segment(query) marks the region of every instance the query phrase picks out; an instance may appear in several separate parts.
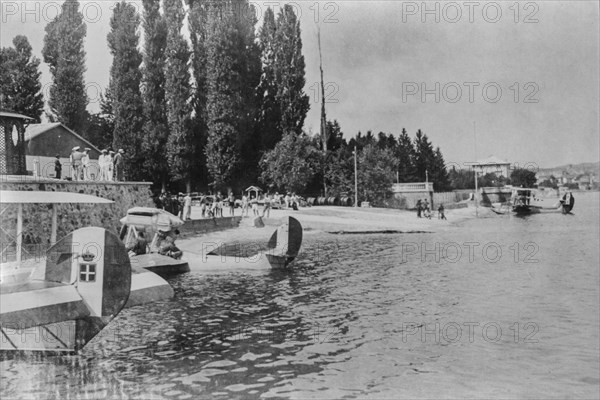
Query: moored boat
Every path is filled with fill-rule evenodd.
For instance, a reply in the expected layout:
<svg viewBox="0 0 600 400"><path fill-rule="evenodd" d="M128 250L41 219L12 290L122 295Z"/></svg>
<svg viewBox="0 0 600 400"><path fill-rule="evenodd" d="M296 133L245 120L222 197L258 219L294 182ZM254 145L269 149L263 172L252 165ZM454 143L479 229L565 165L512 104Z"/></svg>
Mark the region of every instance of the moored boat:
<svg viewBox="0 0 600 400"><path fill-rule="evenodd" d="M520 215L551 212L560 212L567 213L572 210L574 203L574 198L570 192L566 194L561 199L557 196L544 196L534 189L524 188L514 188L511 196L510 203L512 207L512 211Z"/></svg>

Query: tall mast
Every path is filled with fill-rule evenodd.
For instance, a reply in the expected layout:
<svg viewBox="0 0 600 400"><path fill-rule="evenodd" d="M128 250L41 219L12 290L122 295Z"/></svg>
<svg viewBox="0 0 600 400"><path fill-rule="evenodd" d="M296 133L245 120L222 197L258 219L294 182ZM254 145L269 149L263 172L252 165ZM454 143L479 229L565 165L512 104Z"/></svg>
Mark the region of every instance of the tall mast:
<svg viewBox="0 0 600 400"><path fill-rule="evenodd" d="M321 110L320 133L325 158L327 154L327 144L329 136L327 130L326 116L325 107L325 96L324 83L322 61L322 57L320 35L320 27L321 26L317 25L318 32L318 42L320 67L321 83ZM325 172L323 175L323 182L324 196L327 197L327 186Z"/></svg>
<svg viewBox="0 0 600 400"><path fill-rule="evenodd" d="M320 35L320 28L317 24L318 32L318 38L319 58L320 62L321 92L321 118L320 131L323 148L324 152L327 153L327 147L328 137L326 121L325 100L324 80L323 76L322 57Z"/></svg>

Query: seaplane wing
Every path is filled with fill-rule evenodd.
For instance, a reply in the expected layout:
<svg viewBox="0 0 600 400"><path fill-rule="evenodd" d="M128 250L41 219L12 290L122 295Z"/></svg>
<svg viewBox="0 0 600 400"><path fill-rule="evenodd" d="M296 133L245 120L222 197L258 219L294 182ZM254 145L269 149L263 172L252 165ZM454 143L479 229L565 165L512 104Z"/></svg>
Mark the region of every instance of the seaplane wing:
<svg viewBox="0 0 600 400"><path fill-rule="evenodd" d="M99 332L117 315L127 302L131 288L131 268L128 255L124 246L117 236L101 228L89 227L77 230L66 236L49 249L46 254L46 261L35 274L44 278L22 282L11 280L0 282L0 350L64 351L73 352L81 348Z"/></svg>

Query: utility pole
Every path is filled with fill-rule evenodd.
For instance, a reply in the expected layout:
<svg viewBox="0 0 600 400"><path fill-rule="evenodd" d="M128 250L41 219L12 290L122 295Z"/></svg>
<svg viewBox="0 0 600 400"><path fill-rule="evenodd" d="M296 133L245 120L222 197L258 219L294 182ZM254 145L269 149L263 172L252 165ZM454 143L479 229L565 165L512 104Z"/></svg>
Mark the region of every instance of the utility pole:
<svg viewBox="0 0 600 400"><path fill-rule="evenodd" d="M474 196L476 211L476 217L478 217L478 176L477 165L474 165L475 185L475 192ZM477 122L473 121L474 142L475 156L475 162L477 162L477 157L476 136L476 123Z"/></svg>
<svg viewBox="0 0 600 400"><path fill-rule="evenodd" d="M358 193L357 174L357 148L355 144L353 154L354 152L354 163L355 183L355 201L354 206L355 208L358 207Z"/></svg>

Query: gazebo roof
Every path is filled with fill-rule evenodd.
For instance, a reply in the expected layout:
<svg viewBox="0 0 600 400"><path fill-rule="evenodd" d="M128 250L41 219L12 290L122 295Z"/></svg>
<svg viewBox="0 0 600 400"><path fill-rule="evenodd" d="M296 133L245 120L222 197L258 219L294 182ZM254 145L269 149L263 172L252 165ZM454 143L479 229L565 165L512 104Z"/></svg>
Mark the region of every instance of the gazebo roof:
<svg viewBox="0 0 600 400"><path fill-rule="evenodd" d="M262 192L263 190L256 186L252 186L248 187L245 191L247 192L251 191L255 191Z"/></svg>

